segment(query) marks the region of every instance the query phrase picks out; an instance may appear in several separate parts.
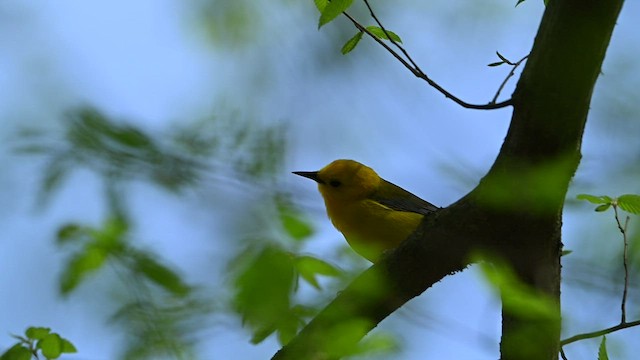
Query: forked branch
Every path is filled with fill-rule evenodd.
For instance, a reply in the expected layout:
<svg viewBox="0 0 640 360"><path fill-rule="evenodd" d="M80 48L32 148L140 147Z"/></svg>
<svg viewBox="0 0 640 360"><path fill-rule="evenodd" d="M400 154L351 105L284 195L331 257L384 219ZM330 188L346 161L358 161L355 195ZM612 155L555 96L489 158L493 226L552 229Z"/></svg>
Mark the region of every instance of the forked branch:
<svg viewBox="0 0 640 360"><path fill-rule="evenodd" d="M359 31L365 33L385 49L416 77L425 81L432 87L449 99L461 106L468 109L489 110L503 108L512 105L512 100L510 99L500 102L496 102L498 95L508 80L513 74L519 64L527 58L525 57L517 63L500 86L492 101L486 104L475 104L469 103L452 94L428 76L417 64L402 45L398 43L381 22L373 10L368 0L363 0L368 9L371 16L397 51L390 46L360 23L348 13L343 12L344 16L348 18Z"/></svg>

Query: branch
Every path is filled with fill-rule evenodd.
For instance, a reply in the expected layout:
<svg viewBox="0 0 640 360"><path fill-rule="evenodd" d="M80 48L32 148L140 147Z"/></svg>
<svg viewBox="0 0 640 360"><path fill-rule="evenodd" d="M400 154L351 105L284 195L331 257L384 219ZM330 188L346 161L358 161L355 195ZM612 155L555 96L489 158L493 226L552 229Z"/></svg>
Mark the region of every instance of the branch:
<svg viewBox="0 0 640 360"><path fill-rule="evenodd" d="M511 70L501 84L496 92L494 98L489 102L495 104L501 92L508 81L515 73L515 71L522 63L525 60L530 56L528 55L525 56L515 63L507 62L507 64L512 66Z"/></svg>
<svg viewBox="0 0 640 360"><path fill-rule="evenodd" d="M405 49L393 39L374 13L367 0L364 1L370 11L371 15L393 45L397 47L406 57L408 61L399 54L383 41L368 30L350 15L343 11L343 15L349 19L358 30L364 32L380 45L399 61L415 76L425 81L431 86L441 93L447 98L453 101L464 108L483 110L489 110L503 108L512 105L512 100L510 99L497 103L493 100L487 104L473 104L466 102L452 94L427 76L413 60Z"/></svg>
<svg viewBox="0 0 640 360"><path fill-rule="evenodd" d="M618 228L621 233L623 237L623 256L624 278L624 285L622 298L621 303L621 323L626 323L626 303L628 291L629 278L628 263L628 247L627 232L628 224L630 219L627 215L624 226L621 224L617 208L619 208L615 202L612 207L613 207L615 218Z"/></svg>
<svg viewBox="0 0 640 360"><path fill-rule="evenodd" d="M600 330L586 333L579 334L560 341L560 345L562 346L570 344L581 340L599 337L605 335L624 329L640 325L640 320L634 321L621 323L615 326Z"/></svg>
<svg viewBox="0 0 640 360"><path fill-rule="evenodd" d="M276 353L272 359L336 359L354 352L359 340L385 318L405 303L422 292L447 275L462 270L468 265L472 246L479 242L470 240L474 237L469 235L470 227L459 227L459 218L470 209L460 202L425 219L417 231L398 248L386 254L381 260L359 276L310 322L304 328L295 338Z"/></svg>

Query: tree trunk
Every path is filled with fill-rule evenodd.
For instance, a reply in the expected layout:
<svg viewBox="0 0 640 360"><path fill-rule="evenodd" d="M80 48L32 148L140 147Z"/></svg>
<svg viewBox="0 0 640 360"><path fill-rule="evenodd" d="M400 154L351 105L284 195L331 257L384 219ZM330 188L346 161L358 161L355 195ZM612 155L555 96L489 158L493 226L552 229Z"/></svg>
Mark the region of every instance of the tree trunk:
<svg viewBox="0 0 640 360"><path fill-rule="evenodd" d="M559 312L560 294L560 265L562 209L568 185L579 163L581 142L593 91L623 0L550 0L544 15L529 58L513 96L514 110L510 128L500 153L486 180L497 175L497 185L505 186L504 176L509 176L515 185L510 195L519 200L509 216L516 225L510 237L505 233L500 244L521 280L556 300ZM560 330L559 323L535 322L530 318L512 315L503 307L503 335L501 345L502 359L557 359ZM536 345L534 349L523 349L523 334L528 334Z"/></svg>

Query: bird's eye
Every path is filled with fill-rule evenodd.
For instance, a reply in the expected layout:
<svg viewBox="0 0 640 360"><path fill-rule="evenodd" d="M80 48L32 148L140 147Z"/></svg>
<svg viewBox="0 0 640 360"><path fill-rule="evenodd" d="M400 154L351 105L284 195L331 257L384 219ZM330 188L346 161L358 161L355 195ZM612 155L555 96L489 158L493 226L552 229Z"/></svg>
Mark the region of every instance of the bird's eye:
<svg viewBox="0 0 640 360"><path fill-rule="evenodd" d="M330 186L331 186L335 188L339 187L341 184L342 183L338 180L332 180L329 182Z"/></svg>

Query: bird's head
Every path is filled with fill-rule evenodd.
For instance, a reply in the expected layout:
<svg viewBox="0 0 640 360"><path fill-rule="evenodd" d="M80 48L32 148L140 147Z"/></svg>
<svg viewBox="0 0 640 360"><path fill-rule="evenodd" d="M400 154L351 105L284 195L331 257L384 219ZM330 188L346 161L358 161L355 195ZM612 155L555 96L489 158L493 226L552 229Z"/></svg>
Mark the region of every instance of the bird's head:
<svg viewBox="0 0 640 360"><path fill-rule="evenodd" d="M343 159L334 161L320 170L311 172L294 172L294 174L309 178L317 182L319 190L326 200L357 200L366 198L377 189L381 182L381 179L374 170L365 165L353 160L346 160Z"/></svg>

